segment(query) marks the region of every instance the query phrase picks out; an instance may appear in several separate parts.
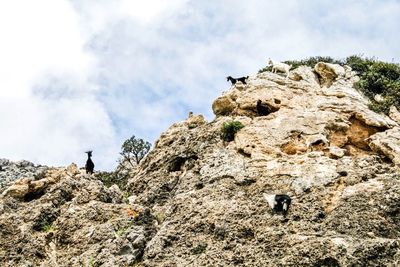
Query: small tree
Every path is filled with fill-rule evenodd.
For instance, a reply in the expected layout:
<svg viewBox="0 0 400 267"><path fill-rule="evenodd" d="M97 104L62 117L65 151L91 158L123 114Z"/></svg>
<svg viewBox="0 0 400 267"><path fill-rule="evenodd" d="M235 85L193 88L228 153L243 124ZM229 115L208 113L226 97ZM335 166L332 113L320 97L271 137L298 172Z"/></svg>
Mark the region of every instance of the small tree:
<svg viewBox="0 0 400 267"><path fill-rule="evenodd" d="M142 139L138 139L133 135L132 137L124 141L124 142L121 148L123 150L120 153L123 158L123 160L127 160L133 167L134 165L131 160L135 159L137 165L143 159L145 155L149 152L151 145L149 142L145 141Z"/></svg>

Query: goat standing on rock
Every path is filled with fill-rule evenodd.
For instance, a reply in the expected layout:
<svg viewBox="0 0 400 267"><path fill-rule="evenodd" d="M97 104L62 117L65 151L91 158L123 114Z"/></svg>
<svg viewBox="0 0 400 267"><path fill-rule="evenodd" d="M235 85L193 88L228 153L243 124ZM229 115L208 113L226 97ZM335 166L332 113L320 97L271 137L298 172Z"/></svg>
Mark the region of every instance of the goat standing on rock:
<svg viewBox="0 0 400 267"><path fill-rule="evenodd" d="M84 152L88 154L88 158L86 162L85 169L86 169L86 173L93 174L94 170L94 166L95 166L92 160L91 161L92 151L86 151L88 152Z"/></svg>
<svg viewBox="0 0 400 267"><path fill-rule="evenodd" d="M272 194L265 194L266 193L263 194L264 198L272 209L276 212L282 212L285 217L287 213L291 203L291 199L288 195L282 194L276 194L278 195Z"/></svg>
<svg viewBox="0 0 400 267"><path fill-rule="evenodd" d="M246 79L247 79L250 77L248 76L237 78L233 78L230 76L228 76L227 79L227 81L230 81L232 85L233 85L237 84L235 83L239 81L243 83L244 84L246 84Z"/></svg>
<svg viewBox="0 0 400 267"><path fill-rule="evenodd" d="M269 57L268 64L271 65L272 65L272 73L276 73L278 71L285 73L286 73L286 79L287 79L289 75L289 71L292 66L281 62L277 62L272 60Z"/></svg>

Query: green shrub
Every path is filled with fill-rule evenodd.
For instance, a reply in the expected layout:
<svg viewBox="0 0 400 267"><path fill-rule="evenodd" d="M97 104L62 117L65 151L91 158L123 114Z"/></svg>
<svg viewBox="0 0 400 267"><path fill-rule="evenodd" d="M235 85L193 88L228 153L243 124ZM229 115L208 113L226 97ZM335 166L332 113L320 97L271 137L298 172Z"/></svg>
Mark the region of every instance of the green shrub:
<svg viewBox="0 0 400 267"><path fill-rule="evenodd" d="M222 127L222 139L229 142L234 140L235 135L240 129L244 127L244 126L241 122L237 121L232 121L228 122L225 122Z"/></svg>
<svg viewBox="0 0 400 267"><path fill-rule="evenodd" d="M360 77L360 81L355 84L356 88L363 92L371 101L370 108L377 112L381 112L388 114L391 105L395 105L399 110L400 106L400 65L392 63L387 63L379 61L375 61L370 64L368 68ZM383 101L379 102L375 101L374 96L379 94L383 97Z"/></svg>
<svg viewBox="0 0 400 267"><path fill-rule="evenodd" d="M121 190L125 190L128 182L129 176L127 173L123 172L99 172L95 174L97 178L98 179L102 181L105 186L109 187L113 185L114 184L118 185L118 186Z"/></svg>
<svg viewBox="0 0 400 267"><path fill-rule="evenodd" d="M374 61L376 60L372 59L364 58L360 55L353 55L343 59L335 59L331 57L327 56L320 56L310 57L306 59L298 60L289 60L282 62L292 66L291 68L292 70L300 66L308 66L312 68L319 62L323 62L342 65L348 65L355 71L359 74L363 74ZM259 70L259 73L266 71L271 71L273 66L267 66Z"/></svg>
<svg viewBox="0 0 400 267"><path fill-rule="evenodd" d="M157 212L159 213L155 213L155 217L158 223L158 224L162 224L165 220L167 217L167 215L163 212Z"/></svg>
<svg viewBox="0 0 400 267"><path fill-rule="evenodd" d="M201 254L205 252L207 247L207 244L203 243L202 243L200 244L199 244L191 249L192 254Z"/></svg>
<svg viewBox="0 0 400 267"><path fill-rule="evenodd" d="M302 65L307 66L314 68L315 65L319 62L323 62L335 64L342 64L344 63L340 60L334 59L330 57L318 56L314 57L311 57L307 59L301 60L292 60L282 62L292 66L291 69L294 69Z"/></svg>
<svg viewBox="0 0 400 267"><path fill-rule="evenodd" d="M300 66L308 66L313 68L318 62L323 62L337 64L343 64L343 61L331 58L332 57L317 56L315 57L311 57L306 59L300 60L293 60L283 61L283 63L293 66L291 68L292 70ZM257 72L260 73L267 71L271 71L272 70L272 66L267 66Z"/></svg>
<svg viewBox="0 0 400 267"><path fill-rule="evenodd" d="M115 237L117 237L117 238L122 236L128 229L126 228L121 228L115 231Z"/></svg>
<svg viewBox="0 0 400 267"><path fill-rule="evenodd" d="M356 55L352 55L352 56L347 57L344 62L344 64L349 66L351 67L353 71L357 72L358 75L361 75L366 72L371 65L375 62L375 59L371 58L364 58L361 56Z"/></svg>
<svg viewBox="0 0 400 267"><path fill-rule="evenodd" d="M270 71L268 72L272 71L272 66L267 66L263 68L258 71L258 73L260 73L268 71Z"/></svg>
<svg viewBox="0 0 400 267"><path fill-rule="evenodd" d="M354 86L369 98L371 102L369 107L376 112L381 112L388 114L389 108L393 105L400 109L400 65L395 63L388 63L380 61L374 58L365 58L360 55L353 55L343 59L336 59L329 57L317 56L301 60L283 61L287 64L292 65L292 70L302 65L308 66L313 68L318 62L323 62L350 66L359 76L360 80ZM381 95L384 100L378 103L374 98L377 94ZM267 66L258 72L270 71L272 66Z"/></svg>
<svg viewBox="0 0 400 267"><path fill-rule="evenodd" d="M41 230L44 232L54 232L54 229L52 224L47 224L43 226Z"/></svg>
<svg viewBox="0 0 400 267"><path fill-rule="evenodd" d="M89 267L95 267L100 266L100 264L96 262L95 258L92 256L89 261Z"/></svg>

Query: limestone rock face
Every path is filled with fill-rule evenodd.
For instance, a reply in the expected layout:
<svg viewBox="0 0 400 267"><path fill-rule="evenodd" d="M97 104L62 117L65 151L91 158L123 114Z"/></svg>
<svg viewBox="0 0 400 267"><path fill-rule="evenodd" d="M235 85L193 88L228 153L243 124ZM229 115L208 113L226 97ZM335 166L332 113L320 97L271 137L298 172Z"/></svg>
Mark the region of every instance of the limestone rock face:
<svg viewBox="0 0 400 267"><path fill-rule="evenodd" d="M400 124L400 113L395 106L391 106L389 112L389 117L393 120L399 124Z"/></svg>
<svg viewBox="0 0 400 267"><path fill-rule="evenodd" d="M233 100L230 97L226 96L222 96L214 101L212 108L215 114L219 115L223 115L231 113L235 108L235 104Z"/></svg>
<svg viewBox="0 0 400 267"><path fill-rule="evenodd" d="M0 193L4 191L7 187L17 180L25 178L26 179L33 179L42 177L48 168L45 166L35 165L28 161L24 160L16 162L11 161L6 159L0 159Z"/></svg>
<svg viewBox="0 0 400 267"><path fill-rule="evenodd" d="M19 179L12 185L4 191L2 195L5 196L9 195L16 198L23 197L29 192L29 188L30 180L28 179Z"/></svg>
<svg viewBox="0 0 400 267"><path fill-rule="evenodd" d="M132 265L141 259L146 244L155 231L154 219L148 209L138 205L134 207L124 202L122 193L116 185L107 188L94 176L86 175L84 170L79 170L74 163L66 168L48 168L41 178L23 178L18 180L12 185L6 188L0 198L0 258L1 266L123 266Z"/></svg>
<svg viewBox="0 0 400 267"><path fill-rule="evenodd" d="M316 73L318 73L321 78L321 86L330 87L335 80L340 77L343 77L345 74L345 69L341 66L340 65L321 62L320 62L315 65L314 69Z"/></svg>
<svg viewBox="0 0 400 267"><path fill-rule="evenodd" d="M323 63L318 63L314 69L303 66L290 71L288 80L284 75L265 72L248 78L246 83L233 86L214 101L212 108L216 117L208 123L201 115L191 115L184 121L175 123L161 135L150 152L131 173L127 193L114 186L107 188L98 180L71 166L66 169L49 169L43 177L20 181L6 188L0 199L0 261L9 266L97 266L218 266L396 266L400 261L400 126L394 119L368 109L368 100L352 86L358 78L349 67ZM287 216L273 211L264 198L264 194L286 194L293 198ZM222 124L238 120L244 127L236 132L232 142L222 140ZM257 100L270 108L271 113L261 116L257 111Z"/></svg>
<svg viewBox="0 0 400 267"><path fill-rule="evenodd" d="M369 145L375 152L381 153L385 155L395 164L400 165L400 127L395 128L391 129L384 132L378 133L372 136L371 136Z"/></svg>
<svg viewBox="0 0 400 267"><path fill-rule="evenodd" d="M353 88L353 84L359 78L346 66L319 63L315 68L301 67L291 71L288 80L282 75L265 72L249 78L246 85L233 86L213 103L214 120L189 130L184 122L175 124L162 134L155 147L141 164L138 172L130 181L130 190L135 195L134 202L150 208L161 219L157 232L144 251L143 262L145 266L305 266L393 265L400 259L400 228L399 219L400 189L399 170L395 164L399 155L397 138L398 124L388 117L369 110L367 99ZM287 194L293 198L287 217L274 213L263 198L263 194ZM233 142L224 142L221 138L222 123L233 120L239 121L245 126L237 132ZM258 116L256 108L257 99L273 107L274 111L265 116ZM391 146L383 146L384 141Z"/></svg>
<svg viewBox="0 0 400 267"><path fill-rule="evenodd" d="M206 121L203 115L199 114L200 115L194 115L191 113L190 113L188 118L186 122L187 123L189 128L194 128L206 123Z"/></svg>

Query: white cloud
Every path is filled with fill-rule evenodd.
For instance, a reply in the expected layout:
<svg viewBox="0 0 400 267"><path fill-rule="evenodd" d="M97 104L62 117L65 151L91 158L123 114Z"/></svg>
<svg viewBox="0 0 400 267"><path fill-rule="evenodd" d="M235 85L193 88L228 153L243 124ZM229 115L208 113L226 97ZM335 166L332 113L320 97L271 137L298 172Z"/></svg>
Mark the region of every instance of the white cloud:
<svg viewBox="0 0 400 267"><path fill-rule="evenodd" d="M64 71L72 71L76 73L87 73L94 58L84 49L85 41L80 32L76 14L69 3L63 0L46 0L30 1L15 0L0 2L0 30L1 36L0 59L0 97L13 96L29 96L32 84L39 80L44 72Z"/></svg>
<svg viewBox="0 0 400 267"><path fill-rule="evenodd" d="M80 17L79 20L81 24L82 30L85 30L87 34L91 36L99 34L106 28L116 23L121 20L130 20L143 25L154 24L162 18L172 14L190 0L170 0L166 1L162 0L148 0L144 1L132 0L116 0L112 1L104 0L88 0L84 1L76 0L70 0Z"/></svg>
<svg viewBox="0 0 400 267"><path fill-rule="evenodd" d="M168 0L170 1L158 0L135 1L129 0L121 0L121 4L118 11L123 15L126 15L132 18L136 18L142 22L148 23L155 19L164 12L170 12L181 6L189 0Z"/></svg>
<svg viewBox="0 0 400 267"><path fill-rule="evenodd" d="M0 113L9 115L1 115L1 122L2 136L0 143L2 153L7 153L7 157L15 160L20 159L27 159L47 165L53 165L68 164L74 161L83 166L85 158L84 151L96 148L93 158L98 159L99 167L106 167L115 164L117 153L114 132L107 114L101 105L89 98L85 99L61 99L46 101L35 98L20 98L16 101L0 100Z"/></svg>
<svg viewBox="0 0 400 267"><path fill-rule="evenodd" d="M90 73L95 67L95 57L85 49L86 40L81 32L77 14L68 1L61 0L17 1L4 1L0 3L0 30L1 36L0 59L0 117L2 136L0 143L1 156L16 160L24 158L45 164L58 165L78 161L86 156L82 153L88 148L94 147L103 152L111 152L114 157L116 156L114 129L105 109L95 98L91 92L96 89L96 85L90 82ZM113 165L116 158L108 159L104 157L102 167Z"/></svg>
<svg viewBox="0 0 400 267"><path fill-rule="evenodd" d="M361 53L387 60L398 59L399 52L397 28L400 5L399 1L344 1L332 2L307 0L302 2L296 1L231 0L227 1L151 0L142 1L128 0L41 0L33 1L14 0L0 2L0 105L0 115L2 138L0 145L1 156L12 158L26 158L48 164L64 164L82 159L82 152L89 148L94 149L94 160L98 168L111 168L118 156L118 151L123 140L133 134L152 141L172 123L185 118L189 110L205 114L212 120L211 104L213 99L230 86L225 79L226 75L238 76L254 74L265 65L268 56L278 60L297 59L318 55L338 57Z"/></svg>

